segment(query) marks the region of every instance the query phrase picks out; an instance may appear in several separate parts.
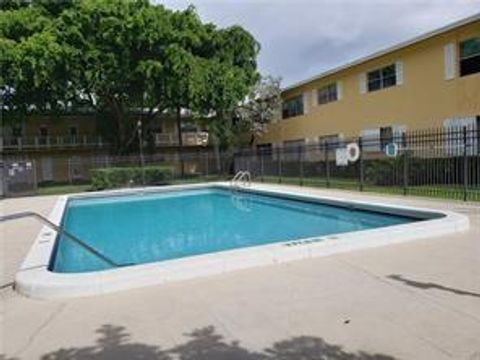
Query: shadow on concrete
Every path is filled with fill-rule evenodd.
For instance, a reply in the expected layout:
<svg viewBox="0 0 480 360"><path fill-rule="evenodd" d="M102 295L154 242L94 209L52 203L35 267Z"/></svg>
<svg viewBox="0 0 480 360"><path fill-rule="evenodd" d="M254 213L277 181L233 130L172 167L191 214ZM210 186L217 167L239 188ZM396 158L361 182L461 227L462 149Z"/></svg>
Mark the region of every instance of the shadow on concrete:
<svg viewBox="0 0 480 360"><path fill-rule="evenodd" d="M404 283L406 285L418 288L425 290L431 289L435 289L453 293L459 295L469 296L476 297L480 298L480 294L478 293L466 291L445 286L430 282L425 282L417 281L406 278L401 275L394 274L387 276L387 278Z"/></svg>
<svg viewBox="0 0 480 360"><path fill-rule="evenodd" d="M210 326L194 330L186 335L186 341L172 348L162 349L155 345L132 342L131 337L125 327L107 324L102 326L96 331L99 335L95 345L84 347L61 348L41 356L41 360L131 360L395 360L395 358L387 355L362 352L347 352L341 346L330 344L319 337L301 336L277 342L263 351L250 350L240 345L238 341L227 341ZM10 358L0 355L0 360L15 360Z"/></svg>

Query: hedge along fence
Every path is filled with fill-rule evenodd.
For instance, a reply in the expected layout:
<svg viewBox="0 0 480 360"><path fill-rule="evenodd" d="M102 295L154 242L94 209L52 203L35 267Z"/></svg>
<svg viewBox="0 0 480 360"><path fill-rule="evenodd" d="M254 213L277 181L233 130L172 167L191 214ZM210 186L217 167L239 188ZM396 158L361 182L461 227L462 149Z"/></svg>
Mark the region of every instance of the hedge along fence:
<svg viewBox="0 0 480 360"><path fill-rule="evenodd" d="M144 167L115 167L94 169L90 171L91 175L92 187L95 190L100 190L123 187L133 185L164 185L169 183L173 179L174 167L168 166L146 166Z"/></svg>

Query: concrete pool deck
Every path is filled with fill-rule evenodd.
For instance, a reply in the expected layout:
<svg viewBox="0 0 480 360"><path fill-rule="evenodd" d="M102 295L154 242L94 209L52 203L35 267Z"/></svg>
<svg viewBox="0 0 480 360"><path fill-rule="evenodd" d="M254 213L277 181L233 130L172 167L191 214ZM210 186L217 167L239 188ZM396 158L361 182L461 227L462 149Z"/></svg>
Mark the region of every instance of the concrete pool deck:
<svg viewBox="0 0 480 360"><path fill-rule="evenodd" d="M8 286L0 290L2 309L0 330L0 359L214 359L363 359L456 359L479 360L480 353L480 206L450 201L378 195L322 189L308 189L315 194L455 211L467 215L470 221L470 231L461 234L435 238L239 271L166 285L155 286L92 297L50 301L32 300L16 293ZM10 282L41 227L35 220L23 220L1 225L1 285ZM57 199L57 196L2 200L1 208L4 213L26 210L37 211L47 216ZM288 186L278 188L293 189Z"/></svg>

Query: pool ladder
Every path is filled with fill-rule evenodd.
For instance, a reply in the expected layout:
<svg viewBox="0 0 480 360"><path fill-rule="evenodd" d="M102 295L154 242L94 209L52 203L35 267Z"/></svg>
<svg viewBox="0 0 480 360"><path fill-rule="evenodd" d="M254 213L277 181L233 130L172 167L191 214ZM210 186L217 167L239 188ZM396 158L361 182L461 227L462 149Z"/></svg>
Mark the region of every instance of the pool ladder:
<svg viewBox="0 0 480 360"><path fill-rule="evenodd" d="M233 188L238 188L241 186L245 186L243 187L250 186L251 184L251 173L248 171L238 171L235 175L231 180L230 183Z"/></svg>
<svg viewBox="0 0 480 360"><path fill-rule="evenodd" d="M85 242L74 235L68 232L62 227L55 224L43 216L35 212L29 211L24 212L15 213L7 215L0 216L0 222L4 222L26 218L34 218L38 220L52 229L58 233L64 236L78 245L90 253L104 262L114 267L118 267L127 266L133 264L120 264L112 260L90 245Z"/></svg>

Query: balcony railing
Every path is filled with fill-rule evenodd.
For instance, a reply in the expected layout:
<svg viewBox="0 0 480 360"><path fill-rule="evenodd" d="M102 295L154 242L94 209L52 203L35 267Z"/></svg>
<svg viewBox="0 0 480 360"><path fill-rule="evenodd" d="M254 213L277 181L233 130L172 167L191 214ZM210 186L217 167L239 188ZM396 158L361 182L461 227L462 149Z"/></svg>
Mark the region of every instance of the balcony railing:
<svg viewBox="0 0 480 360"><path fill-rule="evenodd" d="M103 147L107 144L103 142L101 137L92 135L81 135L77 136L49 136L27 137L0 137L0 147L4 150L32 150L55 149L63 148L64 149L70 148L95 147Z"/></svg>
<svg viewBox="0 0 480 360"><path fill-rule="evenodd" d="M183 145L188 146L204 146L208 145L208 132L186 132L182 134L182 139ZM174 133L157 133L155 136L155 146L179 146L178 135Z"/></svg>

